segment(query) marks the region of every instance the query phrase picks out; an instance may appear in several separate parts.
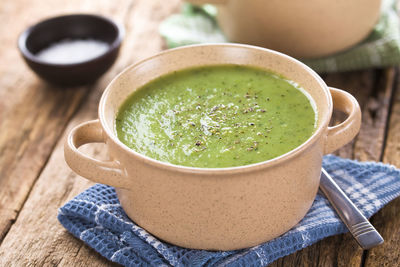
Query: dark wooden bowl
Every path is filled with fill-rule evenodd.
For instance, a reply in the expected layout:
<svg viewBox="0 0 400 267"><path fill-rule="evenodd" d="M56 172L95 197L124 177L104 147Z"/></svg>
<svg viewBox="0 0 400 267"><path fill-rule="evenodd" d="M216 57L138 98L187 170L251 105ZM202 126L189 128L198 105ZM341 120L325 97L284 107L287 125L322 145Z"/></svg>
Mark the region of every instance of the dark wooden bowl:
<svg viewBox="0 0 400 267"><path fill-rule="evenodd" d="M124 33L123 27L107 18L98 15L82 14L75 14L56 17L42 21L35 25L30 27L20 35L17 43L23 57L29 66L38 76L51 83L67 86L77 86L93 82L108 70L116 60L123 37ZM104 53L92 59L76 63L66 64L55 64L46 62L38 58L36 55L39 51L47 47L51 44L66 39L88 39L88 38L106 42L109 44L108 50Z"/></svg>

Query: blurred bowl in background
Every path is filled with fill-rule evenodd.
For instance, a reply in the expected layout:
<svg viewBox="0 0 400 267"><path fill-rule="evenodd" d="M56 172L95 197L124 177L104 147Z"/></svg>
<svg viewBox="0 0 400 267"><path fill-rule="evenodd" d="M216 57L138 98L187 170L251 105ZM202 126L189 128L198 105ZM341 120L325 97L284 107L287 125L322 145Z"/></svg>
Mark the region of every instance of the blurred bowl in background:
<svg viewBox="0 0 400 267"><path fill-rule="evenodd" d="M279 51L297 58L313 58L327 56L347 49L365 39L372 30L379 18L382 0L336 0L332 1L326 0L253 0L249 1L237 0L184 0L196 4L202 4L206 3L215 4L218 8L217 20L224 33L230 41L260 46Z"/></svg>
<svg viewBox="0 0 400 267"><path fill-rule="evenodd" d="M74 14L68 15L60 16L44 20L30 27L19 36L18 45L20 51L27 64L38 76L51 83L64 86L76 86L91 83L95 81L110 68L117 58L119 50L124 34L124 30L122 26L103 16L88 14ZM51 49L54 51L46 51L48 56L54 55L62 49L70 44L74 44L75 41L75 50L87 42L90 46L83 46L87 49L96 48L96 45L103 45L103 49L97 54L93 54L93 51L79 51L83 60L64 60L72 57L70 48L62 55L65 59L58 62L56 58L53 60L43 57L43 51ZM86 56L87 52L91 52L94 56L90 58Z"/></svg>

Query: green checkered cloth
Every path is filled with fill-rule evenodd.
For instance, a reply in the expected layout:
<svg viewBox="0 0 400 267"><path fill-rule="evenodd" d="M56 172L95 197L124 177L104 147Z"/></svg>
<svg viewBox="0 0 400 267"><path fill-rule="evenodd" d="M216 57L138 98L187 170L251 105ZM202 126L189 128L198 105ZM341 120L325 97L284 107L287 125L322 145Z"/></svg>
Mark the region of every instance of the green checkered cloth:
<svg viewBox="0 0 400 267"><path fill-rule="evenodd" d="M400 64L400 24L397 9L397 0L383 0L382 5L380 18L370 35L364 40L355 46L345 51L330 56L313 59L307 59L301 60L316 71L322 73L336 72L397 65ZM205 5L201 7L194 6L190 4L184 4L181 13L172 15L162 22L159 29L161 34L165 39L169 48L192 44L205 43L209 43L228 42L228 41L218 26L215 19L217 10L213 5Z"/></svg>

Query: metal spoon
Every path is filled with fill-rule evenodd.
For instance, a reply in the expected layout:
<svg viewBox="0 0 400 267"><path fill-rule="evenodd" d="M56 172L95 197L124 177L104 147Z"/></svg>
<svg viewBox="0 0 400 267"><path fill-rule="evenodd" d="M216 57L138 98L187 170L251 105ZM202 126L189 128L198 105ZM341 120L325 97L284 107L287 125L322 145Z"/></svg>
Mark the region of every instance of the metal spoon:
<svg viewBox="0 0 400 267"><path fill-rule="evenodd" d="M322 168L321 178L320 183L320 188L349 230L352 234L355 239L358 243L363 249L369 249L383 243L385 241L382 237L372 225L358 209L350 199L346 195L340 188L328 173Z"/></svg>

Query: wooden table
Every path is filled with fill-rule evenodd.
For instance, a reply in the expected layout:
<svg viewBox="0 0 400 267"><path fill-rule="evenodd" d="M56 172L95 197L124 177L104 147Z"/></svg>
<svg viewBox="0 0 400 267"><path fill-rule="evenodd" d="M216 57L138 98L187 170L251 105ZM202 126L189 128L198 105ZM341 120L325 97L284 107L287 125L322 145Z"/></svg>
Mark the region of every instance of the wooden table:
<svg viewBox="0 0 400 267"><path fill-rule="evenodd" d="M71 0L67 1L57 0L18 0L14 1L1 1L0 6L0 115L0 266L56 266L106 266L112 264L66 231L56 219L58 208L92 184L72 172L65 163L63 156L63 144L66 134L77 124L97 117L97 105L102 92L111 79L126 66L165 49L165 45L158 33L158 24L167 16L179 10L180 0L144 0ZM124 24L126 28L126 36L120 56L113 68L94 85L68 89L61 89L47 84L39 79L27 68L16 48L17 35L28 26L45 17L80 11L98 13L111 17ZM322 76L329 85L345 89L355 95L363 109L363 122L361 132L353 142L337 152L340 156L362 160L382 161L400 167L400 85L398 68L368 70ZM382 246L363 252L349 234L332 237L275 262L272 266L400 266L400 197L385 207L372 218L372 222L386 239ZM88 146L85 150L100 158L103 146Z"/></svg>

